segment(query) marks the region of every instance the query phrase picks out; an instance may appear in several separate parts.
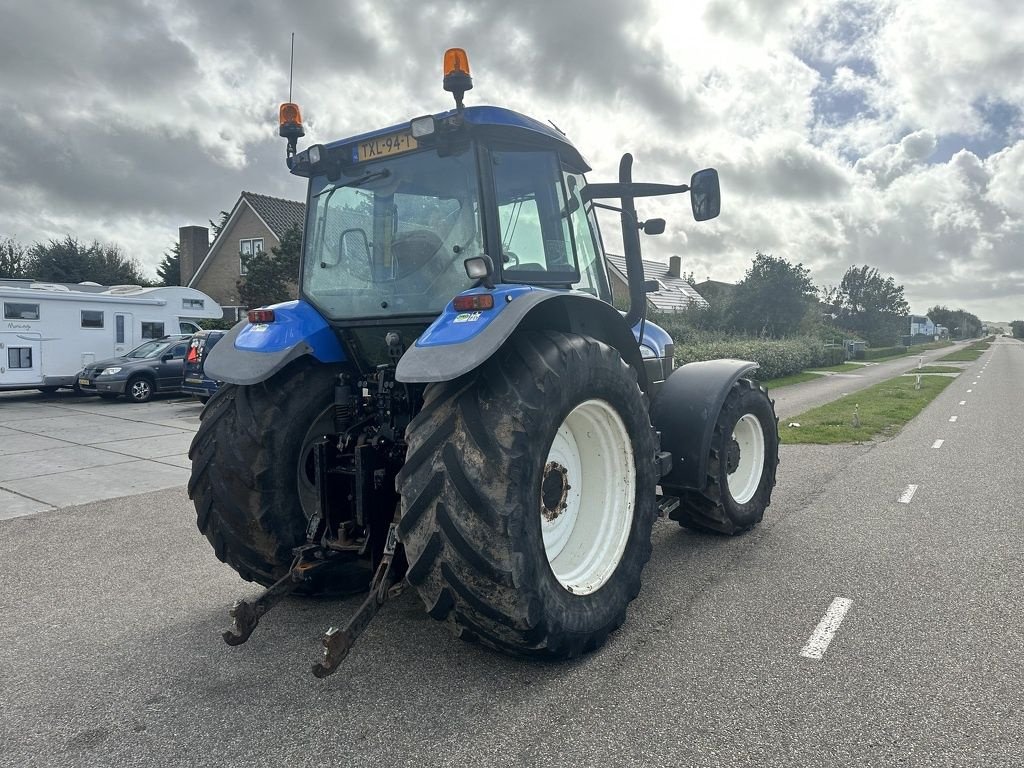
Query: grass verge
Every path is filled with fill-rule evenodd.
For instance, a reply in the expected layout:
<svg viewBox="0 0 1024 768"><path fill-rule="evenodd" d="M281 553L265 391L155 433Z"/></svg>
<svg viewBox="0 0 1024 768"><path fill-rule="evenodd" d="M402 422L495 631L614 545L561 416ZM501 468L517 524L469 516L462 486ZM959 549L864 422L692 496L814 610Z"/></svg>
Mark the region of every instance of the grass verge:
<svg viewBox="0 0 1024 768"><path fill-rule="evenodd" d="M985 342L976 342L966 347L958 350L954 352L938 358L938 362L945 361L955 361L968 362L976 360L991 346Z"/></svg>
<svg viewBox="0 0 1024 768"><path fill-rule="evenodd" d="M801 427L791 427L780 424L780 439L787 444L803 443L820 444L867 442L877 437L887 438L894 435L953 381L952 377L923 377L919 390L915 388L915 379L908 377L896 377L786 420L786 423L799 423ZM856 408L860 426L854 428L852 419Z"/></svg>
<svg viewBox="0 0 1024 768"><path fill-rule="evenodd" d="M805 372L794 374L763 381L759 383L769 390L805 382L824 378L822 375Z"/></svg>
<svg viewBox="0 0 1024 768"><path fill-rule="evenodd" d="M948 366L928 365L920 368L911 369L908 373L912 374L917 373L961 373L964 369L954 366Z"/></svg>

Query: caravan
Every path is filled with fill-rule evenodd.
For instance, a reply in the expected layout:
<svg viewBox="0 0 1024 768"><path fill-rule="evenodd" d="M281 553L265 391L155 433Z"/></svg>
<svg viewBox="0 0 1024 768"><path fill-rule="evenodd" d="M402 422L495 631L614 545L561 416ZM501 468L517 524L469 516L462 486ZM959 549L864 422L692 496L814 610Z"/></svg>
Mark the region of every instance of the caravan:
<svg viewBox="0 0 1024 768"><path fill-rule="evenodd" d="M0 390L38 389L47 393L61 387L74 387L77 372L96 360L123 355L144 341L178 333L192 333L200 329L195 320L222 318L222 309L213 299L197 290L184 287L143 288L139 286L116 286L100 291L85 285L78 289L64 285L26 282L22 285L0 284Z"/></svg>

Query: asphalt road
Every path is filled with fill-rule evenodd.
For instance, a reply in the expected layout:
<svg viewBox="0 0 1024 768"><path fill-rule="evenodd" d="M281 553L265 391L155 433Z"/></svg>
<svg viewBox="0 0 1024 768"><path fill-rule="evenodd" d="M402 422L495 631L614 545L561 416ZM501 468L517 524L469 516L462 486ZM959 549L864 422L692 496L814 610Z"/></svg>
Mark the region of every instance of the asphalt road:
<svg viewBox="0 0 1024 768"><path fill-rule="evenodd" d="M427 615L413 593L385 607L336 676L319 682L307 670L319 655L319 633L342 620L357 602L289 600L269 615L247 645L229 649L218 637L233 599L257 592L219 563L194 527L194 513L182 491L165 491L0 521L0 766L280 765L709 765L825 765L1018 766L1024 756L1024 691L1021 564L1024 547L1019 475L1024 462L1023 343L1001 340L894 439L871 446L783 446L778 487L763 526L736 540L695 535L663 522L655 530L655 552L625 626L597 653L571 663L543 664L515 660L457 641ZM851 602L820 660L800 655L836 597Z"/></svg>

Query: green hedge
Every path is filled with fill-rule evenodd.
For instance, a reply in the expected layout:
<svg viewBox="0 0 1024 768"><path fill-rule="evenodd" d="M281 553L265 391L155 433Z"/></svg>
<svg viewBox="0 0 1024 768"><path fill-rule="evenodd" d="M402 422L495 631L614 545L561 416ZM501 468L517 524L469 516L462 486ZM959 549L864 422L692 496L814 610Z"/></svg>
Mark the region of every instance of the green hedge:
<svg viewBox="0 0 1024 768"><path fill-rule="evenodd" d="M677 365L693 362L727 358L755 361L761 366L750 377L763 381L794 374L809 368L820 367L834 364L835 355L839 355L837 362L842 362L842 351L824 347L819 339L811 337L799 337L780 340L760 339L713 339L675 346L675 357Z"/></svg>

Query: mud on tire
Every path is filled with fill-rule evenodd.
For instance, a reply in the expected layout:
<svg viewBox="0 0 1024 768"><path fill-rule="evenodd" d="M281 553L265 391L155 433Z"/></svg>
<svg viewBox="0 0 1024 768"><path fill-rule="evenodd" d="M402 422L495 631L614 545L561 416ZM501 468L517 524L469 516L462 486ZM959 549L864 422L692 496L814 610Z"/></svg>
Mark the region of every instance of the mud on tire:
<svg viewBox="0 0 1024 768"><path fill-rule="evenodd" d="M627 605L639 593L642 569L650 557L650 533L656 515L654 445L648 414L634 373L613 348L591 338L554 332L518 333L483 367L457 380L427 387L423 409L409 426L407 460L396 481L403 502L399 530L409 563L407 579L416 587L432 618L448 621L459 636L517 655L564 658L595 650L624 620ZM635 491L625 504L632 516L623 517L621 557L608 563L597 590L574 594L552 570L542 531L542 480L547 481L556 434L579 405L593 403L624 429L632 448L629 470ZM579 520L600 510L600 505L577 506Z"/></svg>
<svg viewBox="0 0 1024 768"><path fill-rule="evenodd" d="M313 509L312 478L300 476L305 468L298 459L315 423L325 423L324 412L330 413L334 395L333 384L338 371L328 366L299 362L263 382L249 386L223 384L202 410L200 426L189 450L193 471L187 488L197 511L197 525L212 545L218 558L236 570L245 579L269 586L284 575L293 561L292 549L304 543L308 518L303 506ZM366 588L369 566L359 561L325 575L299 590L308 594L339 594Z"/></svg>
<svg viewBox="0 0 1024 768"><path fill-rule="evenodd" d="M777 419L772 402L764 388L746 378L734 383L717 418L708 459L706 485L702 491L666 488L665 492L680 497L680 505L670 516L683 526L695 530L727 535L736 535L751 529L761 521L775 485L778 460L778 440ZM762 443L759 447L748 448L747 453L758 454L760 466L751 468L750 483L730 479L744 474L743 452L734 439L734 434L741 438L747 434L756 440L759 431Z"/></svg>

